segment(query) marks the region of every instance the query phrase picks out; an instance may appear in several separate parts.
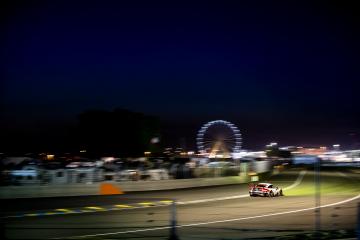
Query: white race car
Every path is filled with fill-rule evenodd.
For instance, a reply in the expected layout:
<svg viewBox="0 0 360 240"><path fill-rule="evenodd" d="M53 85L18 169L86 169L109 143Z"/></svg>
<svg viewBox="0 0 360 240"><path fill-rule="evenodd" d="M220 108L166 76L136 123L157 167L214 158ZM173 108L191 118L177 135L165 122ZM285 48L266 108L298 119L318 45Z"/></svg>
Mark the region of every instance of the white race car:
<svg viewBox="0 0 360 240"><path fill-rule="evenodd" d="M249 192L250 197L257 196L273 197L276 196L283 196L283 192L281 188L277 187L270 183L258 183L258 184L251 186Z"/></svg>

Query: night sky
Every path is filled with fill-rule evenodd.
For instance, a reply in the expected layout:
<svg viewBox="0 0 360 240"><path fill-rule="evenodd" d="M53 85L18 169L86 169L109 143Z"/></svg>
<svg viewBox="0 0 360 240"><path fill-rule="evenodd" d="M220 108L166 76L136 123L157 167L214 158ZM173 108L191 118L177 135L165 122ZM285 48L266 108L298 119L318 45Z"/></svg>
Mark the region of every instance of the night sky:
<svg viewBox="0 0 360 240"><path fill-rule="evenodd" d="M16 136L34 138L61 139L66 128L76 122L76 116L86 109L100 109L111 110L118 107L157 116L164 122L165 144L193 146L197 131L205 122L217 119L228 120L237 125L244 135L244 148L259 149L271 141L277 141L281 145L329 145L340 143L346 148L352 148L358 140L360 132L359 63L360 43L359 8L350 1L213 1L174 2L134 1L10 1L2 5L1 24L2 32L1 49L1 130L7 139Z"/></svg>

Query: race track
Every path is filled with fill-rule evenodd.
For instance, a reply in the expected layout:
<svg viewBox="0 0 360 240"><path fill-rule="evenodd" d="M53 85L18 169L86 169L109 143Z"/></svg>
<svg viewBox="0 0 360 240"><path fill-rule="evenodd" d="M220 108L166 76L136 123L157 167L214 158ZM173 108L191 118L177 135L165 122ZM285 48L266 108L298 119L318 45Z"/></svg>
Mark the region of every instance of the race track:
<svg viewBox="0 0 360 240"><path fill-rule="evenodd" d="M3 201L1 206L7 206L4 210L2 219L6 237L12 239L66 239L168 239L170 230L171 208L171 199L176 199L177 233L180 239L246 239L271 237L289 235L313 231L315 221L314 180L313 171L291 170L278 175L270 176L268 180L284 189L285 197L263 198L259 197L251 198L247 196L248 186L244 184L169 191L162 191L135 193L118 196L104 196L40 199L21 199L10 201ZM356 230L357 205L360 200L360 177L354 174L335 171L322 173L321 204L321 230Z"/></svg>

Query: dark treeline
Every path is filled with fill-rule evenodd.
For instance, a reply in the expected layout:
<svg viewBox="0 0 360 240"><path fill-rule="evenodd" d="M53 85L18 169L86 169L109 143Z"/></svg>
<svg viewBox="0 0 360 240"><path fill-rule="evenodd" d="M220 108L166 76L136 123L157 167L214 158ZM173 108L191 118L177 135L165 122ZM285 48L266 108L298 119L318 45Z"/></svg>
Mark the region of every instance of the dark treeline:
<svg viewBox="0 0 360 240"><path fill-rule="evenodd" d="M158 151L158 143L152 143L151 139L158 137L160 137L160 124L157 118L139 113L121 109L117 109L113 111L90 110L80 114L78 124L75 131L76 140L79 145L79 147L87 150L88 154L93 155L115 154L121 156L143 156L145 150L154 152Z"/></svg>
<svg viewBox="0 0 360 240"><path fill-rule="evenodd" d="M78 115L77 121L70 125L53 127L46 125L33 127L29 126L20 131L5 127L1 135L1 141L0 152L11 155L21 155L27 153L38 153L42 152L60 154L67 152L78 154L80 150L86 150L87 157L97 157L107 155L113 155L127 157L132 157L143 156L145 151L158 152L160 148L159 143L151 142L152 138L160 138L160 120L155 117L122 109L116 109L112 111L98 110L88 110Z"/></svg>

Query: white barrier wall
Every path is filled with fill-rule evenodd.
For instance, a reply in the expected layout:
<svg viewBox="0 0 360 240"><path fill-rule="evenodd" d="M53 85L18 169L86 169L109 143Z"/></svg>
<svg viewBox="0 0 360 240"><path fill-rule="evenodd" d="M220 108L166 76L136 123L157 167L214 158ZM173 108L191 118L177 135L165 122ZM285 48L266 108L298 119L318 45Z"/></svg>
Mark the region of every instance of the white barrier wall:
<svg viewBox="0 0 360 240"><path fill-rule="evenodd" d="M270 161L264 160L266 161L255 161L251 162L251 170L257 173L262 173L271 171L272 167L271 161Z"/></svg>
<svg viewBox="0 0 360 240"><path fill-rule="evenodd" d="M0 187L0 199L19 198L48 197L76 196L95 195L99 195L100 183L94 183L90 184L74 184L35 186L8 186ZM125 192L147 191L156 190L166 190L199 187L235 184L247 182L247 176L233 176L231 177L205 178L184 179L153 181L140 181L108 182L120 188Z"/></svg>

